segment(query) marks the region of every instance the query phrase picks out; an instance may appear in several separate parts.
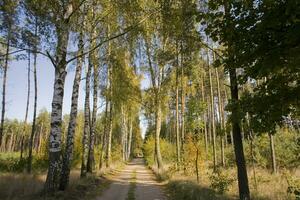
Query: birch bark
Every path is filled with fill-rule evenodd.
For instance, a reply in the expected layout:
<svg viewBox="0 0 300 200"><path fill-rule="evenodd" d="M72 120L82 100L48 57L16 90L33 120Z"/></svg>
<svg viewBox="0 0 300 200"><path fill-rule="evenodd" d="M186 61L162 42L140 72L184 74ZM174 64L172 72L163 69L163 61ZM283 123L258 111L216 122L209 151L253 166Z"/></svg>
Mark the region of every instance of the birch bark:
<svg viewBox="0 0 300 200"><path fill-rule="evenodd" d="M77 61L76 69L73 84L73 88L71 100L71 105L70 118L67 133L66 142L65 153L63 159L62 171L60 179L60 184L59 189L61 190L65 190L68 185L72 158L73 157L74 137L75 130L76 126L77 115L78 109L78 102L79 90L81 75L83 58L79 57ZM82 54L83 52L83 37L82 32L79 37L78 48L78 54Z"/></svg>

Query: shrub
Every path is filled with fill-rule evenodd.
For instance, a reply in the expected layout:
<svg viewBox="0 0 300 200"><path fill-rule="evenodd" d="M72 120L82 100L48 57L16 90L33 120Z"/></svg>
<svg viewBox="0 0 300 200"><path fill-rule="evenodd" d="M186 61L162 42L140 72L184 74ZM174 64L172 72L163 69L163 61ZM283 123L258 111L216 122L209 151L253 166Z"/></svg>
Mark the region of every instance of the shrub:
<svg viewBox="0 0 300 200"><path fill-rule="evenodd" d="M43 171L47 170L49 162L48 158L43 156L35 156L37 157L33 157L32 165L32 169L36 171Z"/></svg>
<svg viewBox="0 0 300 200"><path fill-rule="evenodd" d="M289 174L288 173L284 173L285 177L286 175L287 182L288 184L287 193L295 199L298 200L300 200L300 179L297 179L293 177Z"/></svg>
<svg viewBox="0 0 300 200"><path fill-rule="evenodd" d="M205 149L204 145L201 140L193 138L192 135L188 134L187 134L184 146L184 151L182 156L183 158L183 166L185 170L185 174L188 175L195 175L196 171L196 166L197 148L198 150L198 167L199 171L203 168L204 158L205 153Z"/></svg>
<svg viewBox="0 0 300 200"><path fill-rule="evenodd" d="M19 154L17 153L1 153L0 160L0 171L3 172L22 172L26 169L27 161L27 157L20 159ZM38 156L34 156L32 162L32 169L36 171L43 171L47 169L48 165L48 158L43 157L45 156L40 156L36 155Z"/></svg>
<svg viewBox="0 0 300 200"><path fill-rule="evenodd" d="M0 160L0 171L5 172L22 172L24 168L26 165L26 161L23 157L23 159L20 159L19 154L15 153L1 153Z"/></svg>
<svg viewBox="0 0 300 200"><path fill-rule="evenodd" d="M218 193L223 194L227 191L228 191L231 184L233 183L234 179L230 178L228 174L225 173L220 171L216 171L216 172L209 176L209 178L211 182L211 187L218 192Z"/></svg>
<svg viewBox="0 0 300 200"><path fill-rule="evenodd" d="M205 199L206 200L226 200L230 199L230 198L224 195L219 195L214 192L214 190L204 187L194 182L188 181L170 181L167 186L168 191L170 195L170 199L175 200L201 200Z"/></svg>

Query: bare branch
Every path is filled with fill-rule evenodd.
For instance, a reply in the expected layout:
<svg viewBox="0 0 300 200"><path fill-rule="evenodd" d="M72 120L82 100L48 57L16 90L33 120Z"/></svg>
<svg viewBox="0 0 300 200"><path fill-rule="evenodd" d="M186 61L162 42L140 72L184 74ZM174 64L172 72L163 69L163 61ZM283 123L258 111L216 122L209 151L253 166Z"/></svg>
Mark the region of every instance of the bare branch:
<svg viewBox="0 0 300 200"><path fill-rule="evenodd" d="M224 60L224 57L218 53L215 49L212 48L207 44L201 41L200 42L200 43L213 52L219 57L223 60Z"/></svg>
<svg viewBox="0 0 300 200"><path fill-rule="evenodd" d="M55 62L54 61L53 57L52 57L48 51L46 51L47 55L47 56L51 61L51 62L53 65L55 69L57 67Z"/></svg>
<svg viewBox="0 0 300 200"><path fill-rule="evenodd" d="M35 49L26 48L24 47L20 47L13 45L9 44L11 45L8 46L16 49L19 49L13 52L9 52L8 55L14 54L22 51L29 51L33 53L37 53L47 57L49 56L46 53L39 51ZM0 44L7 46L7 43L3 42L0 41ZM8 54L4 54L0 55L0 57L3 57L7 55Z"/></svg>
<svg viewBox="0 0 300 200"><path fill-rule="evenodd" d="M21 49L19 50L18 50L11 52L7 53L9 54L4 54L0 55L0 57L5 57L6 55L10 55L24 51L26 50Z"/></svg>

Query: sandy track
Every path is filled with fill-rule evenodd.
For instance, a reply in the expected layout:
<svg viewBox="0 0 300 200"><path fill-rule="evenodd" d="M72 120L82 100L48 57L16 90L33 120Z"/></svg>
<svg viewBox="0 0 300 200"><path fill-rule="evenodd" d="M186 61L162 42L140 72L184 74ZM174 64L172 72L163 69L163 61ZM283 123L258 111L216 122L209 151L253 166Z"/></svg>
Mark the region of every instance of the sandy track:
<svg viewBox="0 0 300 200"><path fill-rule="evenodd" d="M134 172L136 177L135 181L136 185L134 193L135 193L135 200L167 200L159 183L155 180L155 176L153 175L152 171L147 168L144 163L142 159L135 159L128 164L127 164L125 168L121 170L116 172L116 174L108 177L112 182L109 188L100 196L95 199L98 200L126 200L130 186L130 181L132 181L133 176Z"/></svg>

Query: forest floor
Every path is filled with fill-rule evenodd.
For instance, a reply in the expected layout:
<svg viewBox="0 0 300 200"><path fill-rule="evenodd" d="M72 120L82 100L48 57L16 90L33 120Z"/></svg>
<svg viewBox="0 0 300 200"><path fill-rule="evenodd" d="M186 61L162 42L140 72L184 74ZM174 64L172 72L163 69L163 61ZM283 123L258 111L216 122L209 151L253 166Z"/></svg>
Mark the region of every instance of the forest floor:
<svg viewBox="0 0 300 200"><path fill-rule="evenodd" d="M145 164L143 159L139 158L138 159L134 159L129 163L121 170L114 170L113 172L106 175L105 176L111 183L108 189L103 192L101 196L97 197L96 200L168 200L162 188L162 184L157 181L156 180L155 176L151 170L147 168Z"/></svg>

